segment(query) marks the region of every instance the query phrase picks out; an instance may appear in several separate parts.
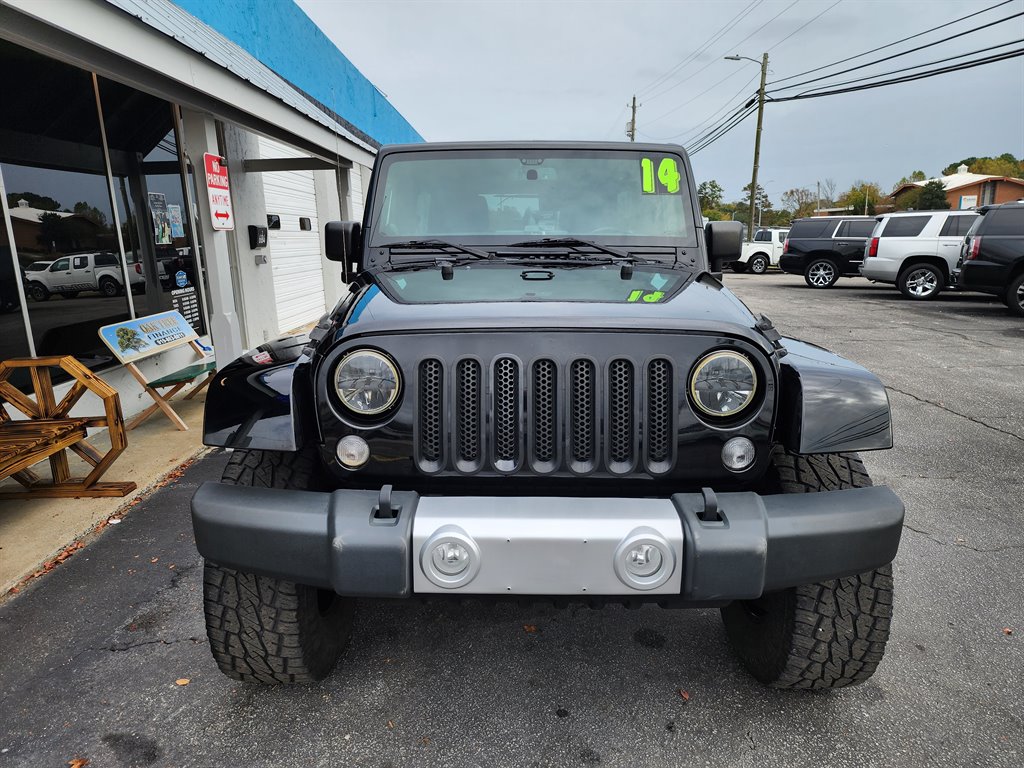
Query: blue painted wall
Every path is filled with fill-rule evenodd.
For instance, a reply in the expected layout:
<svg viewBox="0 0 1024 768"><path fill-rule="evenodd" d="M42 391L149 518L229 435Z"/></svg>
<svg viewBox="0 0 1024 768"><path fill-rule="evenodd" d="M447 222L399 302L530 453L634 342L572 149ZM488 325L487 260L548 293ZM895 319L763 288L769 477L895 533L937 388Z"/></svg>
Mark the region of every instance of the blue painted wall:
<svg viewBox="0 0 1024 768"><path fill-rule="evenodd" d="M292 0L172 0L176 4L244 49L276 73L326 106L375 141L382 144L420 142L423 138L338 49Z"/></svg>

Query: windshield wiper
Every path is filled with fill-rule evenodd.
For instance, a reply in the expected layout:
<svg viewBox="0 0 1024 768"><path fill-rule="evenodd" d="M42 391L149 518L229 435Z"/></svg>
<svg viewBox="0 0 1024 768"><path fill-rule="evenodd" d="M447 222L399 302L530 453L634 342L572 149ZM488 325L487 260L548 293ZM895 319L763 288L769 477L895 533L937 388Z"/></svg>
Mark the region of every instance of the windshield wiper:
<svg viewBox="0 0 1024 768"><path fill-rule="evenodd" d="M471 256L478 259L491 259L493 254L473 248L436 239L420 239L389 243L385 245L390 251L406 249L435 250L447 254L459 254Z"/></svg>
<svg viewBox="0 0 1024 768"><path fill-rule="evenodd" d="M632 253L600 244L594 241L573 237L561 237L557 238L545 238L511 243L502 247L519 248L566 247L578 253L585 253L584 248L591 248L599 252L613 257L617 259L636 260Z"/></svg>

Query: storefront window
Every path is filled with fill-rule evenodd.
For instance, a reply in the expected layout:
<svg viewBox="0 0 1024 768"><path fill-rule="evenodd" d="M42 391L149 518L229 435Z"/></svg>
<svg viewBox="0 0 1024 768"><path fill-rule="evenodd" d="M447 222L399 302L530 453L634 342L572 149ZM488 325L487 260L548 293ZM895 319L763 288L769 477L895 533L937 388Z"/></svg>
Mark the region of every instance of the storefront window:
<svg viewBox="0 0 1024 768"><path fill-rule="evenodd" d="M5 224L0 234L0 353L4 358L29 354L17 283L20 279L26 292L30 331L37 355L72 355L94 370L116 363L96 333L101 326L172 308L180 309L201 334L206 330L198 297L202 276L196 262L189 208L184 191L172 110L168 102L0 40L0 65L5 73L3 107L0 111L0 165L14 246L12 254Z"/></svg>

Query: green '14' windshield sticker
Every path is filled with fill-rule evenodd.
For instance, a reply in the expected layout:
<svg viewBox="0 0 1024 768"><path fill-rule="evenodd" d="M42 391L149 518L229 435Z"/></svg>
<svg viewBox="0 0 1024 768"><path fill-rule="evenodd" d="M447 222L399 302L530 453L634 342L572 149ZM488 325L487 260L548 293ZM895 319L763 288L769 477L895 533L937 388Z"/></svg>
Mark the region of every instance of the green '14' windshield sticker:
<svg viewBox="0 0 1024 768"><path fill-rule="evenodd" d="M681 190L681 175L676 158L665 156L659 159L647 157L641 158L642 192L646 194L679 194Z"/></svg>

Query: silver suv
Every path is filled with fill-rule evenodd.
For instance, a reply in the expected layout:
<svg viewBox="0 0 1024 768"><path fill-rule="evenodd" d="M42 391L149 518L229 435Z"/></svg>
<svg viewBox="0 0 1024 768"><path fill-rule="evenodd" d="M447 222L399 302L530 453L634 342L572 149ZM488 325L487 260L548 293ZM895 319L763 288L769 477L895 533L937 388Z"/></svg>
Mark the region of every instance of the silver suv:
<svg viewBox="0 0 1024 768"><path fill-rule="evenodd" d="M934 298L945 288L953 285L951 275L956 265L964 237L978 215L972 211L927 211L884 214L877 217L875 226L865 247L864 260L860 268L861 274L872 281L895 284L906 297L915 300L928 300Z"/></svg>

